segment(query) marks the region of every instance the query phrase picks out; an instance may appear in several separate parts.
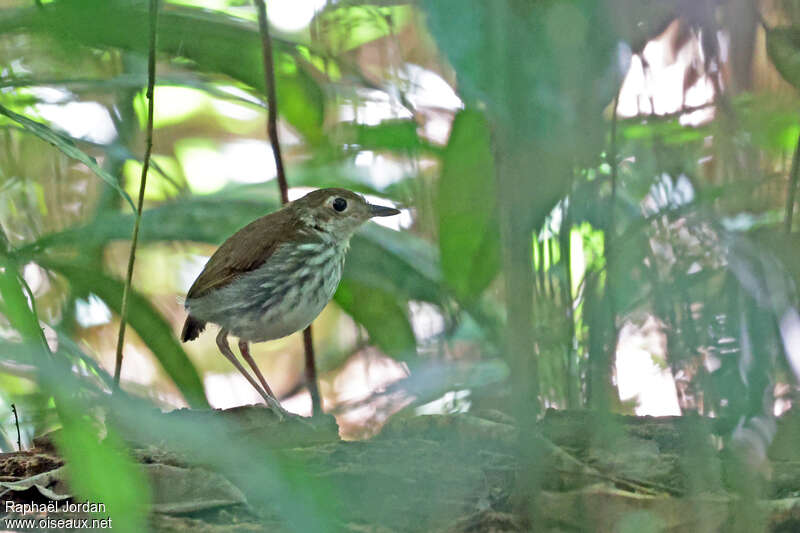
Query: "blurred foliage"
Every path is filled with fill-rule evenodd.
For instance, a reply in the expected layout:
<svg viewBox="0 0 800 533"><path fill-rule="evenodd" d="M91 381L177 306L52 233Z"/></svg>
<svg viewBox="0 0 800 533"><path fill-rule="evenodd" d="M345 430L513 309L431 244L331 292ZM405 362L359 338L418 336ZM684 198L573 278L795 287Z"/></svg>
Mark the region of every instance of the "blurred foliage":
<svg viewBox="0 0 800 533"><path fill-rule="evenodd" d="M335 302L314 326L327 404L344 417L371 409L356 434L372 435L395 411L402 422L425 410L513 413L531 422L540 407L600 409L585 425L587 440L613 446L621 431L608 413L635 411L637 399L621 400L616 356L634 349L669 377L681 414L718 418L719 446L733 458L710 479L689 476L687 495L727 486L751 502L761 496L753 477L771 441L777 412L795 405L800 365L798 297L800 243L791 218L797 214L800 23L793 11L758 2L759 16L732 3L438 0L427 2L328 2L299 30L280 30L280 5L271 6L281 134L291 187L346 187L405 209L395 229L370 224L354 237ZM21 411L24 440L60 426L57 445L70 464L70 481L80 497L104 501L120 528L138 532L153 493L129 488L147 484L131 458L130 439L161 439L281 507L280 517L299 531L331 530L342 509L334 482L305 483L302 463L232 437L238 429L222 420L182 421L172 427L151 413L153 405L207 407L215 401L205 377L225 363L203 346L179 344L176 334L184 315L178 300L213 247L256 217L278 208L279 197L264 132L262 49L252 7L247 2L162 2L159 27L155 150L142 221L139 254L128 322L137 335L125 347L146 362L123 377L124 389L138 398L110 396L107 359L122 295L121 265L133 222L128 192L138 190L144 107L147 2L114 0L57 0L39 3L10 1L0 13L0 302L2 447L12 442L11 402ZM408 376L357 399L341 388L349 366L374 359ZM679 468L690 473L708 465L709 428L687 421L688 436ZM654 323L657 338L631 348L631 328L641 336ZM678 81L666 97L658 76L670 68ZM115 411L101 431L95 404ZM625 515L619 530L634 531L641 516ZM394 458L399 469L411 468L413 450ZM763 529L753 512L740 528ZM738 69L743 54L752 61L746 76ZM757 32L765 35L765 51L754 45ZM351 480L342 485L371 494Z"/></svg>

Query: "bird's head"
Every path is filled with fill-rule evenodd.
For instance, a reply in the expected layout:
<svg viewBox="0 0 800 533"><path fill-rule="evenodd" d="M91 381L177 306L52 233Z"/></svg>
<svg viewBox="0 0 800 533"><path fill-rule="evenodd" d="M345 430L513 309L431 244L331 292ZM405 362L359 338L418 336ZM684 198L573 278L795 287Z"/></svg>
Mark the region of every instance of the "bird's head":
<svg viewBox="0 0 800 533"><path fill-rule="evenodd" d="M351 191L340 188L327 188L313 191L289 204L298 219L306 226L330 235L337 240L348 239L361 225L372 217L392 216L400 213L399 210L389 207L370 204L361 196Z"/></svg>

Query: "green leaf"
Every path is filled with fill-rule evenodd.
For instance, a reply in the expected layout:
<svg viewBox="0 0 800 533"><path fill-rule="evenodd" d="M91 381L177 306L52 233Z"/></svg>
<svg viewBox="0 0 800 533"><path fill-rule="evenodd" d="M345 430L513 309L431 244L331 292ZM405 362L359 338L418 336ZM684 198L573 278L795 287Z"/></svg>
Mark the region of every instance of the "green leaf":
<svg viewBox="0 0 800 533"><path fill-rule="evenodd" d="M356 321L365 327L372 342L380 348L383 352L400 360L416 359L416 341L406 311L392 294L378 289L368 287L352 279L342 281L334 297L335 302Z"/></svg>
<svg viewBox="0 0 800 533"><path fill-rule="evenodd" d="M38 319L28 304L27 298L23 290L16 262L12 260L0 252L0 266L2 270L0 274L0 296L3 306L3 314L10 324L21 336L24 341L30 343L38 343L42 341L42 337Z"/></svg>
<svg viewBox="0 0 800 533"><path fill-rule="evenodd" d="M404 299L424 301L441 305L447 298L441 287L441 276L435 251L428 243L406 232L393 231L370 222L353 237L351 247L344 267L343 280L353 280L367 286L389 292Z"/></svg>
<svg viewBox="0 0 800 533"><path fill-rule="evenodd" d="M327 8L320 12L312 23L312 27L317 28L315 38L327 49L340 53L351 50L378 39L394 35L414 19L414 11L410 5L396 6L359 5L347 6L330 4Z"/></svg>
<svg viewBox="0 0 800 533"><path fill-rule="evenodd" d="M130 197L119 185L116 179L98 165L95 159L76 147L70 139L56 132L49 127L8 109L0 104L0 114L4 115L22 126L24 130L29 132L59 149L63 153L69 157L85 164L90 170L122 195L134 211L134 205Z"/></svg>
<svg viewBox="0 0 800 533"><path fill-rule="evenodd" d="M348 144L356 144L366 150L390 150L401 151L416 150L423 147L423 143L417 132L418 125L414 120L394 119L392 120L385 120L375 125L370 125L350 123L341 125L345 137L344 142Z"/></svg>
<svg viewBox="0 0 800 533"><path fill-rule="evenodd" d="M189 60L200 71L224 74L242 82L264 93L264 79L260 33L254 23L202 9L184 6L170 5L159 14L158 52ZM66 43L75 43L100 48L118 48L147 54L147 39L142 39L142 28L148 27L147 3L112 0L59 0L35 9L17 9L0 18L0 32L27 30L46 33L57 38L62 46ZM273 39L277 96L280 114L301 133L310 144L316 144L323 138L324 98L322 90L308 71L299 67L297 48L292 44L280 39Z"/></svg>
<svg viewBox="0 0 800 533"><path fill-rule="evenodd" d="M468 102L484 101L494 122L511 127L517 142L534 142L550 153L574 159L577 153L594 158L603 142L602 110L612 100L623 72L614 53L617 31L611 10L604 3L591 0L572 0L557 2L541 2L510 0L428 0L420 3L426 14L426 22L440 49L447 57L457 73L459 89Z"/></svg>
<svg viewBox="0 0 800 533"><path fill-rule="evenodd" d="M150 499L149 485L145 476L131 458L122 441L108 424L106 437L100 441L93 423L84 414L89 406L68 399L68 394L58 394L58 409L62 427L56 438L59 449L66 461L70 488L84 501L105 504L108 513L99 513L93 517L102 520L110 516L113 530L134 533L147 530L147 506Z"/></svg>
<svg viewBox="0 0 800 533"><path fill-rule="evenodd" d="M792 26L788 27L766 29L766 35L767 53L774 66L785 80L796 88L800 88L800 28Z"/></svg>
<svg viewBox="0 0 800 533"><path fill-rule="evenodd" d="M500 264L499 239L496 212L494 161L491 150L491 137L488 122L482 113L470 109L459 113L454 120L451 136L444 153L442 173L438 183L437 208L441 262L444 277L459 298L467 302L474 301L495 277Z"/></svg>
<svg viewBox="0 0 800 533"><path fill-rule="evenodd" d="M204 391L203 384L196 370L178 341L175 333L170 325L151 305L144 296L133 290L129 299L128 322L151 351L181 392L189 405L198 408L207 408L208 404ZM123 283L91 268L83 265L39 259L41 265L62 275L70 282L76 294L94 293L100 298L116 313L120 312L123 289Z"/></svg>

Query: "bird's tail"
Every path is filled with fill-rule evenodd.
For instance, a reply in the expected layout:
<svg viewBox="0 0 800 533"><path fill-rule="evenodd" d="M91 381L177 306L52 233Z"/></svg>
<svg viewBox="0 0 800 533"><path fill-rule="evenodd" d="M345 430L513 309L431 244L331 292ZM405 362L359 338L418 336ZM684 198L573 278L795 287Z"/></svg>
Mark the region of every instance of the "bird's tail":
<svg viewBox="0 0 800 533"><path fill-rule="evenodd" d="M205 328L206 322L189 315L184 324L181 335L181 340L184 342L190 341L196 339Z"/></svg>

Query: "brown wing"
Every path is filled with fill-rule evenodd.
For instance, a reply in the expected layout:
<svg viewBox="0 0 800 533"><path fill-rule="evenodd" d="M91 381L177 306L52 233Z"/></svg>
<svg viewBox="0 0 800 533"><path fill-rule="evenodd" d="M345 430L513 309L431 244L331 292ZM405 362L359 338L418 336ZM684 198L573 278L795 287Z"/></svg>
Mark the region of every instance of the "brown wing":
<svg viewBox="0 0 800 533"><path fill-rule="evenodd" d="M187 298L195 298L200 297L212 290L226 285L243 273L258 268L272 255L277 247L278 241L277 237L283 234L291 220L286 220L284 209L257 219L241 229L223 243L210 258L203 270L188 291Z"/></svg>

